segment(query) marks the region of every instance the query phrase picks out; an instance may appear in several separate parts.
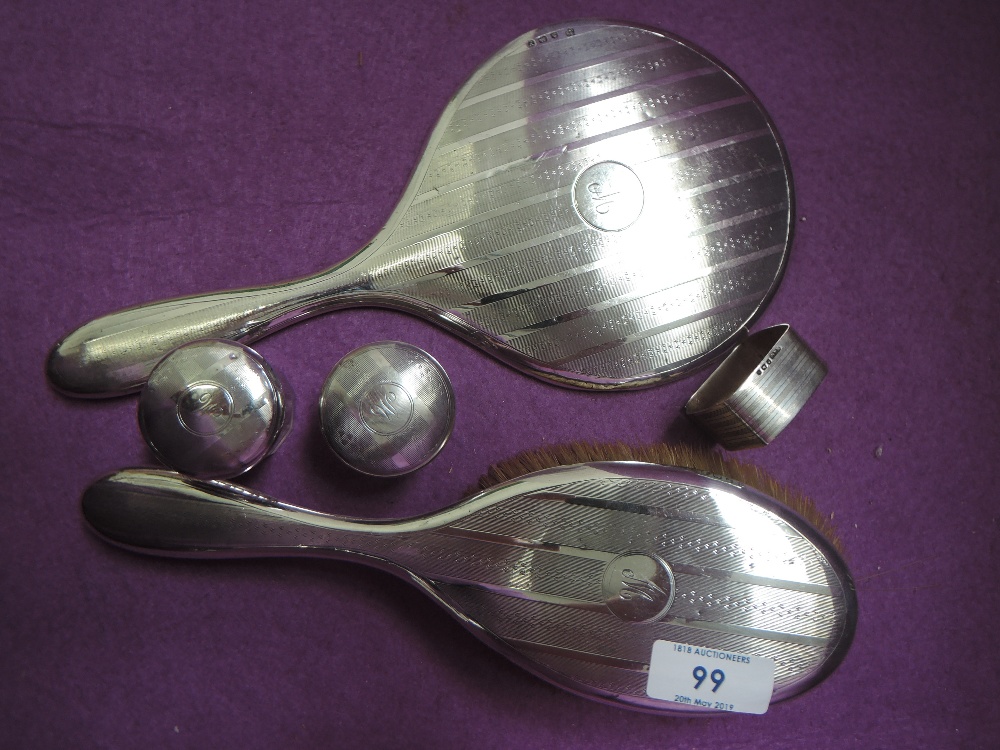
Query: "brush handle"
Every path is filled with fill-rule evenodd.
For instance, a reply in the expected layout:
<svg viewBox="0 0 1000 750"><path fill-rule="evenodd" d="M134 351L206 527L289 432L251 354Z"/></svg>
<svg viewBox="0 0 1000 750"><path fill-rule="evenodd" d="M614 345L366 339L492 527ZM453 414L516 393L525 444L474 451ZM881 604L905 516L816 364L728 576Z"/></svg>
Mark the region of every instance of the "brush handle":
<svg viewBox="0 0 1000 750"><path fill-rule="evenodd" d="M105 397L121 395L140 389L159 360L176 347L200 339L227 339L248 344L303 318L354 302L362 291L359 277L336 268L312 277L274 285L177 298L129 308L97 319L79 328L60 341L52 350L47 361L47 376L54 387L67 395L82 397Z"/></svg>
<svg viewBox="0 0 1000 750"><path fill-rule="evenodd" d="M225 482L200 480L161 470L123 470L97 481L85 491L82 501L83 516L97 533L114 544L138 551L165 556L215 558L299 555L333 557L344 557L378 544L366 543L367 538L393 537L386 524L357 522L288 505Z"/></svg>

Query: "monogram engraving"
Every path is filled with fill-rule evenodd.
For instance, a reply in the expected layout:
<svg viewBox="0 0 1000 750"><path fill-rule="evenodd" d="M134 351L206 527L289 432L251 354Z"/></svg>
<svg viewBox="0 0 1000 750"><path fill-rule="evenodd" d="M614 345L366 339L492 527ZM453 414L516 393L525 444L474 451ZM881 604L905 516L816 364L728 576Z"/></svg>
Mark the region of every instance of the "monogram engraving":
<svg viewBox="0 0 1000 750"><path fill-rule="evenodd" d="M578 176L573 189L573 201L578 215L595 228L607 231L620 231L634 223L641 216L644 200L643 187L637 175L625 165L615 162L600 162L587 168Z"/></svg>
<svg viewBox="0 0 1000 750"><path fill-rule="evenodd" d="M368 390L360 399L359 411L362 422L370 431L383 435L390 435L399 432L409 424L413 410L412 399L403 387L395 383L379 383Z"/></svg>
<svg viewBox="0 0 1000 750"><path fill-rule="evenodd" d="M179 423L186 431L199 436L209 436L221 433L229 424L233 416L233 400L228 391L219 384L209 381L200 381L190 385L176 397L176 412Z"/></svg>
<svg viewBox="0 0 1000 750"><path fill-rule="evenodd" d="M606 186L598 182L592 182L586 187L593 199L593 206L597 213L603 215L607 214L613 210L613 199L621 193L618 191L609 191Z"/></svg>
<svg viewBox="0 0 1000 750"><path fill-rule="evenodd" d="M398 398L394 392L387 390L375 388L371 390L364 398L364 405L370 414L374 415L384 420L390 420L398 411L396 404Z"/></svg>
<svg viewBox="0 0 1000 750"><path fill-rule="evenodd" d="M622 570L621 588L618 596L624 601L631 601L636 598L640 598L650 603L654 603L664 599L669 595L663 589L652 581L646 579L636 574L633 570L627 568Z"/></svg>
<svg viewBox="0 0 1000 750"><path fill-rule="evenodd" d="M610 562L605 570L602 584L605 604L611 612L625 622L641 623L657 620L669 610L674 598L673 573L665 562L657 557L636 553L619 556Z"/></svg>

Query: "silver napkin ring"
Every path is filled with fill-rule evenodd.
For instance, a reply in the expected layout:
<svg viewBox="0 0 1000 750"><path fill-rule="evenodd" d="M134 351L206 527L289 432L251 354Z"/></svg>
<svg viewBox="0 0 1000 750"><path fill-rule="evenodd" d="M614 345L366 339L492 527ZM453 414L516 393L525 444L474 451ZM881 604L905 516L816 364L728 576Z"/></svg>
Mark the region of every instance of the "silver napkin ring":
<svg viewBox="0 0 1000 750"><path fill-rule="evenodd" d="M733 350L687 402L684 410L725 448L733 451L767 445L790 423L827 374L827 365L786 323L753 334Z"/></svg>

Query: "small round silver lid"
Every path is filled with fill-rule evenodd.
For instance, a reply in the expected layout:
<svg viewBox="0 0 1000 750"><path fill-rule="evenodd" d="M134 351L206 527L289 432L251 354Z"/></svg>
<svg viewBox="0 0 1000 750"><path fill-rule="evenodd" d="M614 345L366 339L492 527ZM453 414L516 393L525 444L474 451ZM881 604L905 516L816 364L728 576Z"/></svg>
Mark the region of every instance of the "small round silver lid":
<svg viewBox="0 0 1000 750"><path fill-rule="evenodd" d="M455 412L454 392L449 378L437 361L418 347L396 341L386 341L367 345L350 352L334 367L325 384L320 401L320 421L323 434L332 450L349 466L365 474L386 477L403 475L420 468L434 458L447 442L454 424Z"/></svg>
<svg viewBox="0 0 1000 750"><path fill-rule="evenodd" d="M292 419L291 397L282 381L257 352L239 343L221 340L204 340L182 346L167 354L153 370L140 396L138 415L139 425L146 442L164 464L183 473L202 478L230 478L249 470L277 448L290 431Z"/></svg>

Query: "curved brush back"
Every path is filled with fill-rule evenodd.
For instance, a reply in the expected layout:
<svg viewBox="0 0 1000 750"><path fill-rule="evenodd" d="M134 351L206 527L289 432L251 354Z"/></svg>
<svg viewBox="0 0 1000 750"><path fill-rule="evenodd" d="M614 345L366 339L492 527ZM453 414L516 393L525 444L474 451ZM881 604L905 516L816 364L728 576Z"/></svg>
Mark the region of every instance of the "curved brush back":
<svg viewBox="0 0 1000 750"><path fill-rule="evenodd" d="M113 543L153 554L210 557L307 555L349 558L395 572L422 588L484 642L556 685L589 698L656 713L707 713L705 708L649 697L646 690L654 644L665 641L759 657L774 662L773 702L798 694L824 679L843 660L853 636L857 612L853 582L839 554L815 529L787 508L755 490L685 470L649 464L607 462L548 469L499 485L448 509L417 518L373 523L330 516L286 505L227 483L189 479L164 471L123 471L97 482L84 493L83 511L93 528Z"/></svg>

